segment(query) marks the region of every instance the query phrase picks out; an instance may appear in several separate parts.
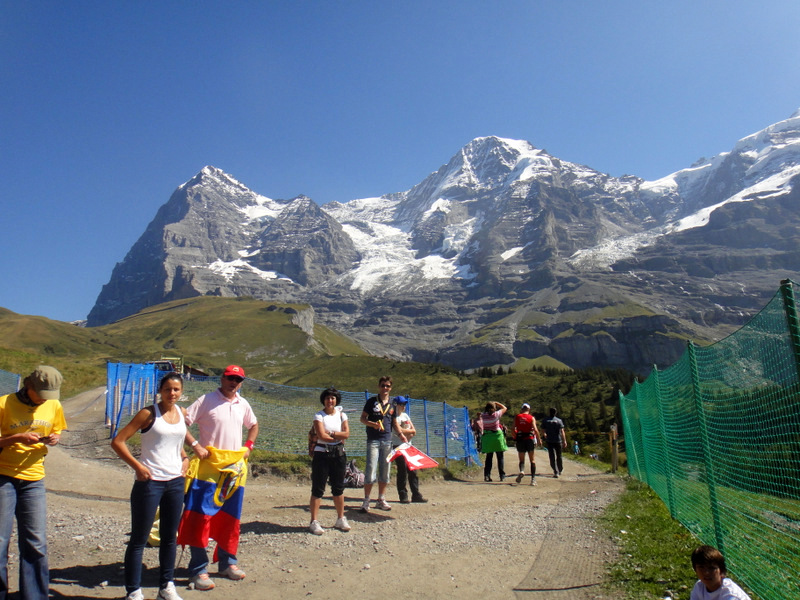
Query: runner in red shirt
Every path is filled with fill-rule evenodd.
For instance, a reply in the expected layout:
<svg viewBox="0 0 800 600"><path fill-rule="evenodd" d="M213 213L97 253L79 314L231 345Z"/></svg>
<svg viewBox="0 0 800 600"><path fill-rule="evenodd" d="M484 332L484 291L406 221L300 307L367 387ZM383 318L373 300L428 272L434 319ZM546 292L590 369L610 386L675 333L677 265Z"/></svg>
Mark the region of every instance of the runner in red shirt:
<svg viewBox="0 0 800 600"><path fill-rule="evenodd" d="M525 454L529 457L531 472L531 477L530 486L536 485L535 480L536 469L534 452L537 441L541 445L540 437L535 418L530 413L530 404L524 403L521 409L521 413L516 416L514 420L514 435L519 458L519 472L516 478L516 482L520 483L524 476Z"/></svg>

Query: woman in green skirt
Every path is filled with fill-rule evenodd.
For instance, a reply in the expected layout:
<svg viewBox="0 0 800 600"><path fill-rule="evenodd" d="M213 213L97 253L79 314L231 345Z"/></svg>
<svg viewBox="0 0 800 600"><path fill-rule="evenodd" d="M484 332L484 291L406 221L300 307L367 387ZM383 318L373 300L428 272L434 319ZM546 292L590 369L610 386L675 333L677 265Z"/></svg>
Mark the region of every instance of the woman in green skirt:
<svg viewBox="0 0 800 600"><path fill-rule="evenodd" d="M504 461L504 453L507 449L506 439L500 419L508 408L499 402L488 402L481 416L480 421L482 431L481 444L482 450L486 455L484 470L484 481L492 482L491 475L494 454L496 454L500 481L505 480Z"/></svg>

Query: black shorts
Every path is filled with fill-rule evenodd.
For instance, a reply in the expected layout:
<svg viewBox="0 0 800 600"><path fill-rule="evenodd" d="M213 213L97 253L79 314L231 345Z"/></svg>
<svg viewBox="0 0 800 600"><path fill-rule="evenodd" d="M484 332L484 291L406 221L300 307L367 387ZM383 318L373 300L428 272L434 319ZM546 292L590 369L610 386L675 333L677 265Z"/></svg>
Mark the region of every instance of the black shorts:
<svg viewBox="0 0 800 600"><path fill-rule="evenodd" d="M534 440L532 436L523 437L518 435L516 441L516 447L517 451L521 453L525 453L534 451L535 447Z"/></svg>

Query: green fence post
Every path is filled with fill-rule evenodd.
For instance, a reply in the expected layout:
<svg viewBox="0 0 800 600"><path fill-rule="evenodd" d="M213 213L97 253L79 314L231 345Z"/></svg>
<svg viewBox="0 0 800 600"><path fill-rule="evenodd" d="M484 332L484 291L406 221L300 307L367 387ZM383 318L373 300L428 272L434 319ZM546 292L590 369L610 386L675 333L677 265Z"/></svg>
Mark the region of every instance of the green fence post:
<svg viewBox="0 0 800 600"><path fill-rule="evenodd" d="M660 379L658 369L654 363L652 375L655 379L656 401L659 423L662 439L664 443L664 450L666 462L665 472L667 488L668 504L669 511L672 518L676 518L675 507L673 484L673 477L671 467L670 451L671 445L667 437L665 426L665 420L662 405Z"/></svg>
<svg viewBox="0 0 800 600"><path fill-rule="evenodd" d="M719 516L719 508L716 491L716 484L713 458L711 454L706 415L702 400L699 375L694 343L689 339L688 344L688 352L692 384L692 393L697 415L701 437L701 445L704 454L706 474L717 549L724 554L724 539Z"/></svg>
<svg viewBox="0 0 800 600"><path fill-rule="evenodd" d="M798 381L800 381L800 322L798 319L797 308L793 291L792 280L781 280L781 290L785 313L787 320L792 348L795 359L795 363L798 377Z"/></svg>

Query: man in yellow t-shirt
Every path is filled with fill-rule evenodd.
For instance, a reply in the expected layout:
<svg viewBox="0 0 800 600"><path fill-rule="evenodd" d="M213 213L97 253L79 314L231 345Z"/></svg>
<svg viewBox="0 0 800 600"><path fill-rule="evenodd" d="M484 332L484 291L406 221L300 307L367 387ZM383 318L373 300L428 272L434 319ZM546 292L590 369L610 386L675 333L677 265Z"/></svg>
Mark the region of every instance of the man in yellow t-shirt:
<svg viewBox="0 0 800 600"><path fill-rule="evenodd" d="M17 519L20 561L20 596L22 600L47 600L49 588L49 569L47 553L44 457L47 453L47 446L56 446L66 425L62 407L59 400L62 377L58 370L49 366L40 366L24 379L22 389L15 393L0 397L0 600L6 600L8 593L8 551L15 515Z"/></svg>

